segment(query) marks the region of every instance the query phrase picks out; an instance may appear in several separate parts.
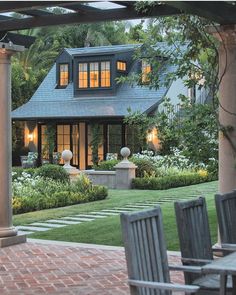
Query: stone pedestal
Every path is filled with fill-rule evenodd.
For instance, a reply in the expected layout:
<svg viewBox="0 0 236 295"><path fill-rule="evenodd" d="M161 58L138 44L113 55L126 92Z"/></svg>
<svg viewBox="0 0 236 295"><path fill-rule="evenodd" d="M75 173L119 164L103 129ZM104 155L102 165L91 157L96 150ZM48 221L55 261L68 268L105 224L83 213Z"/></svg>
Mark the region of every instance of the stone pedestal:
<svg viewBox="0 0 236 295"><path fill-rule="evenodd" d="M121 149L121 154L124 158L122 161L115 166L116 174L116 189L130 189L132 184L132 179L136 178L135 177L135 173L137 166L128 160L128 156L130 155L130 150L127 148L125 147Z"/></svg>
<svg viewBox="0 0 236 295"><path fill-rule="evenodd" d="M12 222L12 203L11 180L11 167L12 163L11 156L11 100L11 56L16 52L25 50L23 46L18 46L8 43L0 43L0 107L1 111L0 122L0 140L1 144L0 157L0 226L0 247L8 246L14 244L20 243L26 241L26 236L17 236L17 230L13 227Z"/></svg>
<svg viewBox="0 0 236 295"><path fill-rule="evenodd" d="M236 28L235 24L230 26L220 26L217 31L213 28L211 31L221 42L219 50L219 78L221 81L219 91L219 100L220 104L219 109L219 118L220 124L226 128L232 126L232 130L228 132L232 145L221 131L219 135L219 193L225 193L236 189L236 97L235 99L236 93Z"/></svg>
<svg viewBox="0 0 236 295"><path fill-rule="evenodd" d="M70 165L70 162L73 156L72 152L69 150L64 150L62 153L62 159L64 160L65 164L63 167L67 172L69 175L70 180L71 182L76 181L77 178L80 173L80 170Z"/></svg>

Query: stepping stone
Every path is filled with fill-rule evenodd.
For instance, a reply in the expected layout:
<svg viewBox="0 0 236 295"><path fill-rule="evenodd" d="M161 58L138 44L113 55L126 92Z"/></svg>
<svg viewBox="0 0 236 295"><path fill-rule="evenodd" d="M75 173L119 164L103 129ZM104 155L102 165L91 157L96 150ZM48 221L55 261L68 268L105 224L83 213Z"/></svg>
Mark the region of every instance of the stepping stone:
<svg viewBox="0 0 236 295"><path fill-rule="evenodd" d="M52 220L48 220L48 222L53 223L57 223L61 224L59 223L67 225L72 225L82 223L78 221L73 221L61 220L63 219L58 220L50 219Z"/></svg>
<svg viewBox="0 0 236 295"><path fill-rule="evenodd" d="M92 215L87 214L89 215L82 214L80 215L75 215L75 217L89 218L87 219L92 218L96 219L99 218L104 218L105 216L104 217L102 216L97 215L93 214L95 215L90 214Z"/></svg>
<svg viewBox="0 0 236 295"><path fill-rule="evenodd" d="M112 209L114 210L110 209L112 210L105 209L103 210L102 211L102 212L109 213L109 212L114 213L124 213L130 211L128 210L120 210Z"/></svg>
<svg viewBox="0 0 236 295"><path fill-rule="evenodd" d="M119 211L117 210L121 211L124 211L129 212L127 211L132 211L135 209L129 208L124 207L122 208L117 208L113 209Z"/></svg>
<svg viewBox="0 0 236 295"><path fill-rule="evenodd" d="M120 213L115 213L109 212L111 213L107 212L91 212L92 214L103 215L105 217L114 215L118 215Z"/></svg>
<svg viewBox="0 0 236 295"><path fill-rule="evenodd" d="M65 220L63 219L68 220L66 219L70 220L74 220L77 221L75 220L79 221L83 222L83 221L87 222L85 221L91 221L95 220L95 219L78 217L64 217L61 219Z"/></svg>
<svg viewBox="0 0 236 295"><path fill-rule="evenodd" d="M21 235L22 233L22 235L24 234L27 235L35 233L31 231L26 231L18 230L18 234Z"/></svg>
<svg viewBox="0 0 236 295"><path fill-rule="evenodd" d="M67 225L59 224L47 223L47 221L44 222L46 223L40 222L36 222L31 224L31 225L40 226L51 228L60 228L65 226Z"/></svg>
<svg viewBox="0 0 236 295"><path fill-rule="evenodd" d="M40 227L28 226L19 226L16 228L20 230L33 231L40 231L38 232L43 231L47 231L51 228Z"/></svg>
<svg viewBox="0 0 236 295"><path fill-rule="evenodd" d="M152 206L146 205L128 205L127 208L141 208L146 209L144 208L149 208Z"/></svg>
<svg viewBox="0 0 236 295"><path fill-rule="evenodd" d="M151 206L155 206L161 203L160 202L159 200L158 202L154 203L146 203Z"/></svg>

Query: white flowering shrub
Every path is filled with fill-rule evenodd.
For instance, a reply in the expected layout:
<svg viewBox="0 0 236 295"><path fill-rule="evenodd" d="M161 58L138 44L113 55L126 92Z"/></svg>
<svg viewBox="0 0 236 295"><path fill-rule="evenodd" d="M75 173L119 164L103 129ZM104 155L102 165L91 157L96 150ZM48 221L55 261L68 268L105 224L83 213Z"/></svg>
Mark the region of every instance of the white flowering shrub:
<svg viewBox="0 0 236 295"><path fill-rule="evenodd" d="M73 183L56 180L52 178L49 178L49 173L47 173L46 177L37 174L37 172L30 170L31 173L20 169L12 172L12 182L13 204L13 211L15 214L20 213L44 209L53 208L75 204L103 199L107 197L107 188L102 186L94 186L85 175L79 178L77 182Z"/></svg>
<svg viewBox="0 0 236 295"><path fill-rule="evenodd" d="M176 149L172 149L172 155L154 155L154 151L144 151L141 153L133 154L132 159L130 160L141 159L151 162L155 167L155 176L161 176L174 175L185 172L198 171L196 170L202 169L206 170L216 175L217 165L218 161L216 159L212 158L209 159L209 164L205 165L204 163L200 163L197 165L192 163L189 158L183 155L181 151L175 148Z"/></svg>

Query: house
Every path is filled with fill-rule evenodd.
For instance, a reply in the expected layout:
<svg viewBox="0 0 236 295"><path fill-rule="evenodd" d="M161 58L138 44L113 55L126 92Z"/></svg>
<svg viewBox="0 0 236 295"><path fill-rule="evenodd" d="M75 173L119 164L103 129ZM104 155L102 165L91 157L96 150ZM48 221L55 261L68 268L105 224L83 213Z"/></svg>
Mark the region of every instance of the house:
<svg viewBox="0 0 236 295"><path fill-rule="evenodd" d="M84 170L92 165L92 157L91 140L96 138L99 142L98 156L100 160L106 158L107 153L118 153L122 146L128 146L133 153L139 151L135 137L135 130L123 124L123 118L128 114L128 110L144 112L151 115L155 112L165 96L170 97L172 101L176 101L179 93L187 94L188 90L181 80L174 81L168 86L163 85L157 90L148 88L148 72L152 69L148 63L134 60L133 55L137 45L118 45L110 46L64 49L60 54L48 74L32 97L28 102L12 112L12 119L25 121L25 147L29 146L30 151L37 151L42 159L48 156L49 144L53 145L52 150L60 152L69 148L73 153L72 164ZM142 85L131 85L127 83L117 83L117 78L143 71ZM167 64L164 70L159 73L161 77L172 71L172 66ZM155 136L149 139L156 148L158 142ZM47 140L51 135L51 143ZM54 130L49 131L49 127Z"/></svg>

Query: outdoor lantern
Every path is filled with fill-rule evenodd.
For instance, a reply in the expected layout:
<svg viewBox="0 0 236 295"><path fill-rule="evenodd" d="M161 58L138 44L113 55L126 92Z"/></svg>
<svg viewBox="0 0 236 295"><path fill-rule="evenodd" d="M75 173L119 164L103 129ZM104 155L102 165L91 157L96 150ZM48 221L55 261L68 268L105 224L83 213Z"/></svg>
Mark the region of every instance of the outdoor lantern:
<svg viewBox="0 0 236 295"><path fill-rule="evenodd" d="M155 129L152 129L149 133L148 131L147 138L148 142L152 142L154 139L155 133Z"/></svg>
<svg viewBox="0 0 236 295"><path fill-rule="evenodd" d="M34 138L33 133L29 133L28 136L29 141L33 141L33 136Z"/></svg>

